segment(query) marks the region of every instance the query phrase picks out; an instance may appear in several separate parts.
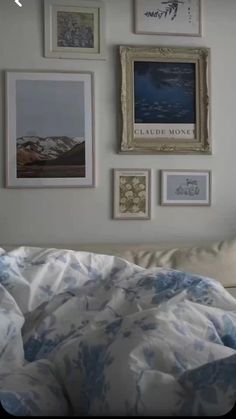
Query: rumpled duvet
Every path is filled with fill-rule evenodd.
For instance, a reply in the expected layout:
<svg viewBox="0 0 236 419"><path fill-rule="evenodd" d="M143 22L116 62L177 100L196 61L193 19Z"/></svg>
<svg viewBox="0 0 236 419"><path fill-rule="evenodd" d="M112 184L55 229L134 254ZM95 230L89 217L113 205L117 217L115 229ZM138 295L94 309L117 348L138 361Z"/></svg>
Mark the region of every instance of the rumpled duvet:
<svg viewBox="0 0 236 419"><path fill-rule="evenodd" d="M117 257L65 250L20 247L9 253L0 248L0 401L6 412L18 416L124 415L129 416L156 415L223 415L232 409L236 399L236 300L216 280L174 270L159 268L144 269Z"/></svg>

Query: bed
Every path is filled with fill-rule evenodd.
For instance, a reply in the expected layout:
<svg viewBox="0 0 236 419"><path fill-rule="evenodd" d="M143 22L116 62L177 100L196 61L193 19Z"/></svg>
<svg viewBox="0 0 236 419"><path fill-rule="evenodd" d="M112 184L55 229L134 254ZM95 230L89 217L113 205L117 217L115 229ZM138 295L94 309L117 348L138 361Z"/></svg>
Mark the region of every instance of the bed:
<svg viewBox="0 0 236 419"><path fill-rule="evenodd" d="M170 246L164 247L153 244L141 245L83 245L66 249L55 246L45 247L23 246L12 248L3 245L0 249L0 402L6 413L17 416L42 416L113 415L132 416L154 415L178 416L183 415L198 416L225 415L233 408L236 398L236 265L236 238L206 245Z"/></svg>

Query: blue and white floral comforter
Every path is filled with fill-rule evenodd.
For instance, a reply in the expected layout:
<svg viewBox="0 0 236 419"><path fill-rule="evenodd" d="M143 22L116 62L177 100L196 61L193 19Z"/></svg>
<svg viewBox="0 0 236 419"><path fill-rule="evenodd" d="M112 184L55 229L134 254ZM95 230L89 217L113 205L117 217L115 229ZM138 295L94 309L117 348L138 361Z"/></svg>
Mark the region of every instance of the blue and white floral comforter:
<svg viewBox="0 0 236 419"><path fill-rule="evenodd" d="M0 250L0 400L6 411L14 415L129 415L222 415L230 411L236 401L236 300L215 280L178 271L157 268L145 269L116 257L64 250L21 247L9 253Z"/></svg>

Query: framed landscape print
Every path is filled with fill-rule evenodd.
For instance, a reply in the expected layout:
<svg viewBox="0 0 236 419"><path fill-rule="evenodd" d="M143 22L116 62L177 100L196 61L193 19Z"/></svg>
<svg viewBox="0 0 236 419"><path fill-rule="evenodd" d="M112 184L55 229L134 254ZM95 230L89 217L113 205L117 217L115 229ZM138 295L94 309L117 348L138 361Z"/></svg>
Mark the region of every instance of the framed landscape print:
<svg viewBox="0 0 236 419"><path fill-rule="evenodd" d="M114 197L113 218L118 219L150 219L150 202L151 180L151 170L147 169L114 169L113 173L114 179Z"/></svg>
<svg viewBox="0 0 236 419"><path fill-rule="evenodd" d="M102 1L70 0L44 0L45 41L45 56L53 58L84 59L104 59L104 4Z"/></svg>
<svg viewBox="0 0 236 419"><path fill-rule="evenodd" d="M161 205L186 205L211 206L211 172L207 170L206 171L188 170L162 170L161 173Z"/></svg>
<svg viewBox="0 0 236 419"><path fill-rule="evenodd" d="M139 46L120 46L120 54L122 75L121 96L122 128L122 138L120 151L125 153L148 154L168 153L177 154L194 154L200 153L211 154L210 124L209 87L209 58L210 52L208 48L202 48Z"/></svg>
<svg viewBox="0 0 236 419"><path fill-rule="evenodd" d="M6 172L7 187L89 187L94 186L94 155L93 132L93 73L19 72L6 72L6 119L7 157Z"/></svg>
<svg viewBox="0 0 236 419"><path fill-rule="evenodd" d="M201 0L168 0L170 1L162 0L134 0L135 12L135 33L164 35L201 36L202 32L201 13Z"/></svg>

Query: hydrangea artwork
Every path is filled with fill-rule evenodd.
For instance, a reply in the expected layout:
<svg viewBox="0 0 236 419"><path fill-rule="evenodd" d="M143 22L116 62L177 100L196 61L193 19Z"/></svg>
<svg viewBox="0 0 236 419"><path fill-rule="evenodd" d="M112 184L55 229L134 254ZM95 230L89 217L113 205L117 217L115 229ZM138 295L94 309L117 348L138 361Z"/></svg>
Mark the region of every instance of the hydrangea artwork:
<svg viewBox="0 0 236 419"><path fill-rule="evenodd" d="M44 41L44 53L45 57L54 58L79 59L105 59L105 48L104 15L105 11L104 2L99 0L94 1L92 0L44 0L44 28L45 32Z"/></svg>
<svg viewBox="0 0 236 419"><path fill-rule="evenodd" d="M149 186L150 182L149 177L149 170L141 171L134 171L130 170L119 171L115 171L115 206L114 210L115 214L115 218L149 218Z"/></svg>
<svg viewBox="0 0 236 419"><path fill-rule="evenodd" d="M67 12L59 11L57 14L57 41L58 47L87 48L94 48L94 15L91 13Z"/></svg>
<svg viewBox="0 0 236 419"><path fill-rule="evenodd" d="M120 181L120 200L119 204L121 213L140 213L145 214L146 198L146 180L145 176L132 176L128 177L124 176L121 176Z"/></svg>

